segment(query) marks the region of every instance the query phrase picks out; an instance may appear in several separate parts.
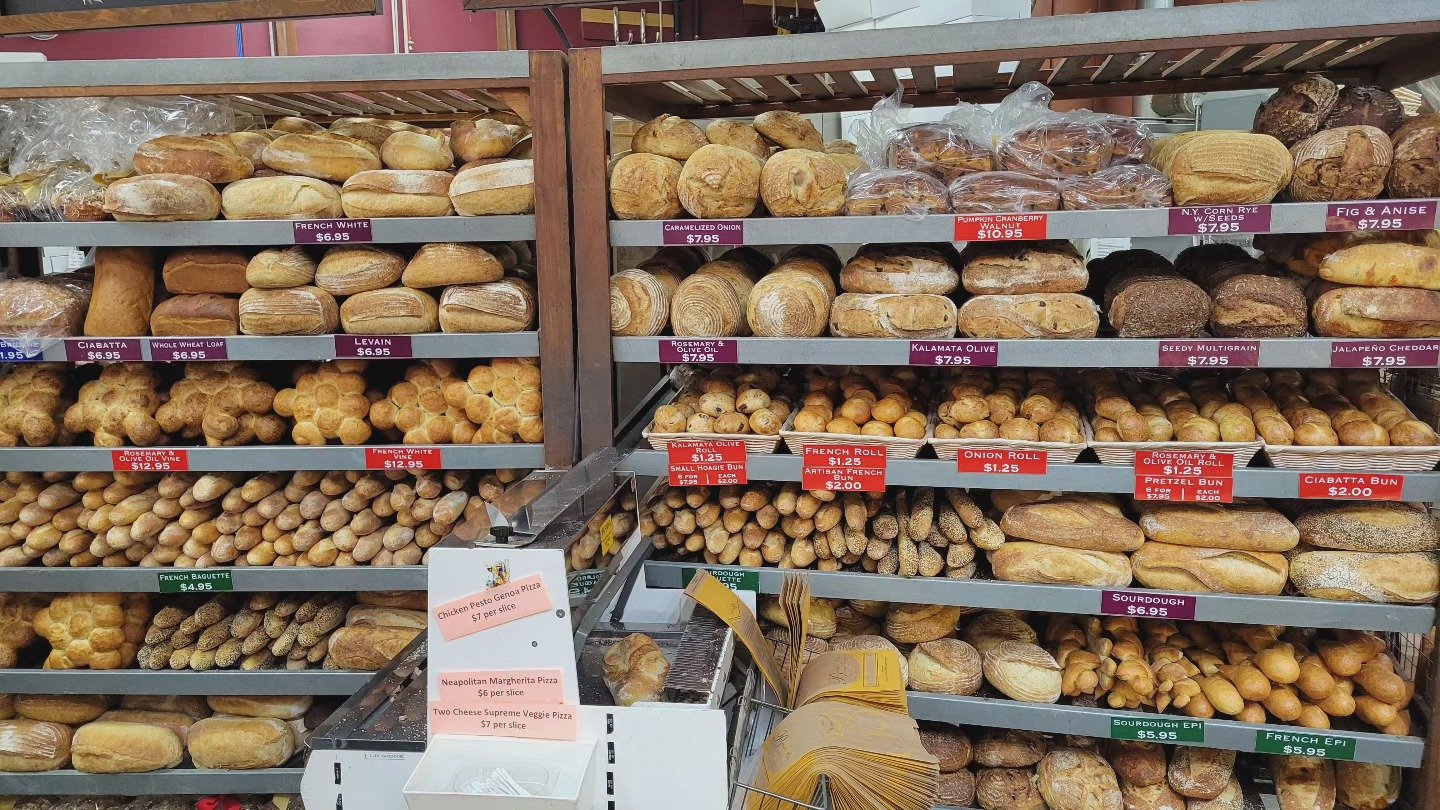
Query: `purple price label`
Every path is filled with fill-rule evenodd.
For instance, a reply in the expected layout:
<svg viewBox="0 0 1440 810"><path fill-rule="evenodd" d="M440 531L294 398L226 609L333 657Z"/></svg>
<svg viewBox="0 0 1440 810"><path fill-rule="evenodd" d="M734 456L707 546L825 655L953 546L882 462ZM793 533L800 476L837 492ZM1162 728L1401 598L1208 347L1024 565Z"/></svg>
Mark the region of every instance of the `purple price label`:
<svg viewBox="0 0 1440 810"><path fill-rule="evenodd" d="M1191 621L1195 619L1197 598L1193 596L1137 591L1116 591L1102 590L1101 615L1166 619L1182 621Z"/></svg>
<svg viewBox="0 0 1440 810"><path fill-rule="evenodd" d="M293 240L295 244L342 244L367 243L372 241L372 228L370 219L331 219L327 220L298 220L293 222Z"/></svg>
<svg viewBox="0 0 1440 810"><path fill-rule="evenodd" d="M221 361L228 360L228 347L226 338L153 338L150 342L152 360L157 362L198 361Z"/></svg>
<svg viewBox="0 0 1440 810"><path fill-rule="evenodd" d="M744 244L744 220L680 220L678 221L664 221L662 225L663 245L698 246L721 245L736 246Z"/></svg>
<svg viewBox="0 0 1440 810"><path fill-rule="evenodd" d="M391 358L408 359L412 357L412 341L409 335L392 336L334 335L336 358L389 359Z"/></svg>
<svg viewBox="0 0 1440 810"><path fill-rule="evenodd" d="M1326 231L1422 230L1434 229L1436 225L1436 200L1418 200L1414 201L1381 201L1332 204L1327 207Z"/></svg>
<svg viewBox="0 0 1440 810"><path fill-rule="evenodd" d="M1271 207L1267 205L1227 205L1223 206L1198 206L1169 208L1169 235L1219 235L1269 232L1271 225Z"/></svg>
<svg viewBox="0 0 1440 810"><path fill-rule="evenodd" d="M1330 367L1335 368L1377 368L1388 367L1433 368L1440 364L1440 341L1430 340L1337 340L1332 342Z"/></svg>
<svg viewBox="0 0 1440 810"><path fill-rule="evenodd" d="M67 339L65 343L67 360L74 362L138 362L143 359L142 354L141 341L137 339L128 339L80 338L78 339Z"/></svg>
<svg viewBox="0 0 1440 810"><path fill-rule="evenodd" d="M949 366L994 367L998 365L998 343L993 341L942 340L944 341L910 341L909 346L909 366Z"/></svg>
<svg viewBox="0 0 1440 810"><path fill-rule="evenodd" d="M738 343L732 339L699 340L689 339L662 339L659 345L659 359L661 363L674 364L688 363L697 364L738 364Z"/></svg>
<svg viewBox="0 0 1440 810"><path fill-rule="evenodd" d="M1168 368L1203 368L1208 367L1231 368L1255 368L1259 362L1259 342L1254 340L1161 340L1159 346L1158 366Z"/></svg>

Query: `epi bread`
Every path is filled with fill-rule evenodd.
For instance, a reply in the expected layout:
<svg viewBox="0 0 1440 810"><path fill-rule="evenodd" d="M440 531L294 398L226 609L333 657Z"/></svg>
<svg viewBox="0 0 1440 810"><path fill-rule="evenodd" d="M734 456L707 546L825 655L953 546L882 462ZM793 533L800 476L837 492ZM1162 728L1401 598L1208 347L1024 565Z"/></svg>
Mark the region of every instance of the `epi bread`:
<svg viewBox="0 0 1440 810"><path fill-rule="evenodd" d="M132 160L136 174L178 174L194 176L215 184L225 184L249 177L256 168L251 160L240 154L228 139L179 135L165 135L143 142L136 149Z"/></svg>
<svg viewBox="0 0 1440 810"><path fill-rule="evenodd" d="M872 294L845 293L835 298L830 311L830 326L832 334L839 337L901 337L915 339L943 339L955 336L957 311L953 301L942 295Z"/></svg>
<svg viewBox="0 0 1440 810"><path fill-rule="evenodd" d="M1440 567L1434 552L1389 553L1325 550L1311 550L1301 547L1301 551L1292 556L1290 562L1290 579L1301 592L1310 597L1354 602L1358 601L1408 604L1426 604L1434 601L1440 593Z"/></svg>
<svg viewBox="0 0 1440 810"><path fill-rule="evenodd" d="M313 283L317 267L315 260L301 246L292 246L285 248L275 248L264 250L252 257L246 266L245 281L252 288L274 289L308 285Z"/></svg>
<svg viewBox="0 0 1440 810"><path fill-rule="evenodd" d="M139 773L172 768L180 764L185 755L185 749L177 733L170 728L142 723L107 721L90 722L77 729L71 742L71 762L76 770L88 773Z"/></svg>
<svg viewBox="0 0 1440 810"><path fill-rule="evenodd" d="M339 183L362 171L378 170L382 166L377 147L363 140L337 133L327 132L316 134L285 134L273 141L262 151L262 159L266 166L282 173L306 176Z"/></svg>
<svg viewBox="0 0 1440 810"><path fill-rule="evenodd" d="M741 149L753 155L762 161L768 159L772 148L751 124L736 120L718 119L709 123L705 130L706 139L711 144L717 144Z"/></svg>
<svg viewBox="0 0 1440 810"><path fill-rule="evenodd" d="M424 291L405 287L392 287L361 292L347 297L341 305L339 312L342 329L348 334L382 335L427 333L439 330L438 306L434 298Z"/></svg>
<svg viewBox="0 0 1440 810"><path fill-rule="evenodd" d="M517 278L506 278L493 282L471 285L455 285L446 288L442 294L439 307L439 325L441 331L449 333L483 333L523 331L532 327L536 317L536 300L534 290L530 282Z"/></svg>
<svg viewBox="0 0 1440 810"><path fill-rule="evenodd" d="M450 126L450 146L456 157L465 162L506 156L529 133L527 128L517 124L512 124L490 118L477 118L455 121Z"/></svg>
<svg viewBox="0 0 1440 810"><path fill-rule="evenodd" d="M762 113L753 120L753 125L759 133L785 150L798 149L821 151L824 147L824 141L813 123L803 115L783 110L775 110Z"/></svg>
<svg viewBox="0 0 1440 810"><path fill-rule="evenodd" d="M339 309L334 297L327 291L313 285L271 290L250 289L240 297L238 308L240 333L250 335L320 335L333 333L339 324Z"/></svg>
<svg viewBox="0 0 1440 810"><path fill-rule="evenodd" d="M1370 241L1351 245L1334 251L1324 258L1319 267L1320 278L1345 285L1371 287L1399 287L1440 290L1440 248L1430 246L1386 241Z"/></svg>
<svg viewBox="0 0 1440 810"><path fill-rule="evenodd" d="M431 243L422 245L406 265L399 280L402 285L413 288L424 289L459 284L479 284L501 280L505 269L499 259L480 245L463 243Z"/></svg>
<svg viewBox="0 0 1440 810"><path fill-rule="evenodd" d="M400 280L406 265L404 258L394 251L383 247L363 244L332 247L323 256L317 267L314 285L336 296L345 296L389 286Z"/></svg>
<svg viewBox="0 0 1440 810"><path fill-rule="evenodd" d="M1391 167L1393 148L1389 137L1379 129L1363 125L1324 130L1292 146L1295 169L1288 188L1291 199L1303 202L1374 199L1380 195Z"/></svg>
<svg viewBox="0 0 1440 810"><path fill-rule="evenodd" d="M222 294L240 294L249 289L246 273L249 259L243 252L235 249L196 247L179 249L168 255L162 268L162 278L167 292L179 295L207 293Z"/></svg>
<svg viewBox="0 0 1440 810"><path fill-rule="evenodd" d="M1168 591L1205 593L1209 592L1263 595L1279 595L1285 588L1290 567L1285 555L1279 553L1178 545L1148 541L1130 556L1135 579L1147 587Z"/></svg>
<svg viewBox="0 0 1440 810"><path fill-rule="evenodd" d="M1393 159L1386 181L1386 189L1391 197L1400 199L1436 197L1440 192L1440 115L1424 114L1411 119L1392 134Z"/></svg>
<svg viewBox="0 0 1440 810"><path fill-rule="evenodd" d="M149 174L119 179L105 188L103 210L117 221L127 222L164 221L205 221L217 219L221 210L221 196L212 184L198 177L179 174Z"/></svg>
<svg viewBox="0 0 1440 810"><path fill-rule="evenodd" d="M772 155L761 170L760 193L766 207L774 217L824 217L838 215L845 207L847 191L847 176L844 168L830 156L823 153L804 149L788 149Z"/></svg>
<svg viewBox="0 0 1440 810"><path fill-rule="evenodd" d="M680 162L664 156L635 152L623 157L616 163L610 175L610 204L616 217L622 220L656 220L675 218L683 209L678 189L683 167Z"/></svg>
<svg viewBox="0 0 1440 810"><path fill-rule="evenodd" d="M1322 293L1312 306L1312 315L1317 335L1330 337L1417 338L1440 336L1440 292L1408 288L1381 288L1346 287Z"/></svg>
<svg viewBox="0 0 1440 810"><path fill-rule="evenodd" d="M454 164L455 156L444 135L438 134L399 131L390 134L380 146L380 154L383 165L388 169L441 171L449 169Z"/></svg>
<svg viewBox="0 0 1440 810"><path fill-rule="evenodd" d="M1077 293L1085 290L1089 282L1089 275L1083 260L1068 240L1045 240L1034 242L993 243L972 242L960 253L961 281L966 291L976 295L1009 295L1033 293Z"/></svg>
<svg viewBox="0 0 1440 810"><path fill-rule="evenodd" d="M70 761L73 729L61 723L41 722L21 718L0 721L0 772L21 773L43 772L60 768Z"/></svg>
<svg viewBox="0 0 1440 810"><path fill-rule="evenodd" d="M708 143L694 152L684 164L678 180L678 194L682 207L694 217L701 219L745 218L754 213L759 197L761 161L750 153L738 148Z"/></svg>
<svg viewBox="0 0 1440 810"><path fill-rule="evenodd" d="M221 208L225 218L232 220L271 219L334 219L344 215L340 192L332 183L298 174L247 178L227 185L221 195Z"/></svg>
<svg viewBox="0 0 1440 810"><path fill-rule="evenodd" d="M1112 509L1107 509L1091 498L1063 496L1049 501L1018 505L1006 510L998 526L1007 537L1058 546L1104 552L1123 553L1137 550L1146 541L1141 528Z"/></svg>
<svg viewBox="0 0 1440 810"><path fill-rule="evenodd" d="M644 269L632 268L617 271L610 279L610 306L612 334L618 336L644 336L661 334L668 324L671 298L678 283L669 277L649 272Z"/></svg>
<svg viewBox="0 0 1440 810"><path fill-rule="evenodd" d="M1075 549L1027 541L1005 542L998 550L986 552L995 578L1007 581L1043 584L1065 584L1095 587L1126 587L1132 582L1131 561L1123 554L1083 549Z"/></svg>
<svg viewBox="0 0 1440 810"><path fill-rule="evenodd" d="M947 295L955 290L959 283L960 276L941 252L922 246L896 246L875 245L863 247L841 270L839 279L841 288L847 293L885 293Z"/></svg>
<svg viewBox="0 0 1440 810"><path fill-rule="evenodd" d="M631 140L631 147L634 152L658 155L680 161L687 161L696 151L709 144L706 135L693 122L671 115L663 114L637 128Z"/></svg>
<svg viewBox="0 0 1440 810"><path fill-rule="evenodd" d="M450 196L452 177L448 172L440 171L399 170L382 169L355 173L345 181L340 193L342 206L348 218L418 217L445 216L454 212Z"/></svg>
<svg viewBox="0 0 1440 810"><path fill-rule="evenodd" d="M295 737L292 728L283 720L270 717L242 717L217 715L198 721L191 727L188 737L189 754L196 767L227 770L248 770L279 767L295 753Z"/></svg>
<svg viewBox="0 0 1440 810"><path fill-rule="evenodd" d="M1353 503L1335 502L1309 509L1298 516L1295 523L1301 541L1314 548L1354 551L1387 552L1391 553L1435 551L1440 545L1440 535L1435 522L1423 504L1378 502L1361 502Z"/></svg>
<svg viewBox="0 0 1440 810"><path fill-rule="evenodd" d="M533 213L535 208L535 182L533 161L528 159L508 160L462 169L451 182L449 193L454 211L463 216L520 215Z"/></svg>
<svg viewBox="0 0 1440 810"><path fill-rule="evenodd" d="M1095 338L1099 328L1099 314L1095 302L1083 295L1072 293L1030 293L1015 295L985 295L971 298L960 307L957 318L958 330L967 337L999 339L1020 338Z"/></svg>
<svg viewBox="0 0 1440 810"><path fill-rule="evenodd" d="M1262 503L1239 503L1227 504L1160 502L1136 502L1140 513L1139 525L1147 539L1166 544L1263 552L1283 552L1294 548L1300 541L1301 531L1278 511Z"/></svg>
<svg viewBox="0 0 1440 810"><path fill-rule="evenodd" d="M84 325L84 335L98 337L116 337L148 335L150 316L155 296L155 268L153 251L148 248L116 247L97 247L95 257L94 285Z"/></svg>

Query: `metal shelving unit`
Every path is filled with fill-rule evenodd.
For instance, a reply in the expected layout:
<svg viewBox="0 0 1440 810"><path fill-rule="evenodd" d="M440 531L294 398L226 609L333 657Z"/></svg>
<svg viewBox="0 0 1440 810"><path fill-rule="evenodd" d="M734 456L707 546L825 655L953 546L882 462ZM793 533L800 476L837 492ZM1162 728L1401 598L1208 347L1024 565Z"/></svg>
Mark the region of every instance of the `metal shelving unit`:
<svg viewBox="0 0 1440 810"><path fill-rule="evenodd" d="M1050 704L1028 703L1004 699L913 692L908 693L910 715L917 719L952 723L1104 738L1111 738L1112 720L1142 720L1166 719L1181 721L1192 719L1184 716ZM1228 720L1204 720L1203 741L1185 740L1185 745L1250 752L1257 752L1257 735L1266 732L1320 737L1342 742L1330 750L1353 749L1353 757L1343 753L1335 758L1413 768L1421 767L1425 746L1424 738L1342 730L1317 730L1294 726L1244 723Z"/></svg>
<svg viewBox="0 0 1440 810"><path fill-rule="evenodd" d="M155 671L136 669L106 670L90 670L2 669L0 673L7 690L19 694L230 695L352 695L374 677L374 673L315 669L303 670L267 670Z"/></svg>
<svg viewBox="0 0 1440 810"><path fill-rule="evenodd" d="M30 773L0 774L0 794L32 796L62 795L107 796L169 796L235 794L299 794L303 767L284 767L279 768L242 771L184 768L134 774L93 774L70 770Z"/></svg>
<svg viewBox="0 0 1440 810"><path fill-rule="evenodd" d="M807 575L813 596L922 604L940 604L992 609L1033 610L1042 605L1046 611L1082 615L1102 615L1103 589L1083 587L1042 585L979 579L957 580L940 577L904 578L883 574L809 571ZM1426 633L1436 620L1435 607L1339 602L1301 597L1195 594L1195 621ZM779 595L786 571L778 568L750 568L699 563L650 561L645 562L645 583L651 588L684 588L690 572L701 568L743 589L755 588L759 594ZM1112 590L1138 594L1157 593L1140 588Z"/></svg>
<svg viewBox="0 0 1440 810"><path fill-rule="evenodd" d="M292 220L217 220L213 221L154 223L117 222L34 222L0 223L0 243L10 247L41 247L61 245L161 247L195 245L230 246L268 246L293 244L295 240ZM404 217L371 219L371 242L396 244L435 242L486 241L529 241L537 238L536 217L531 215L484 217Z"/></svg>
<svg viewBox="0 0 1440 810"><path fill-rule="evenodd" d="M375 467L367 465L366 450L376 448L403 448L409 450L440 450L442 460L437 469L471 469L534 468L546 465L546 446L539 444L484 445L282 446L128 448L63 447L43 448L0 448L0 469L41 472L107 470L115 468L111 452L129 450L160 450L183 451L188 456L188 470L213 472L236 471L253 472L311 470L362 470Z"/></svg>
<svg viewBox="0 0 1440 810"><path fill-rule="evenodd" d="M50 568L31 565L26 567L0 568L0 592L62 593L73 592L119 592L160 593L159 574L171 574L229 572L233 592L334 592L412 590L424 590L426 586L426 570L424 566L393 566L297 567L249 566L196 569L166 567L156 568L76 568L62 567Z"/></svg>
<svg viewBox="0 0 1440 810"><path fill-rule="evenodd" d="M108 339L85 338L17 340L4 338L6 345L15 345L34 361L61 362L70 361L72 352L83 357L88 343L121 341L138 344L142 361L167 361L157 354L156 344L162 348L192 353L184 356L184 361L326 361L348 356L337 350L337 335L295 336L251 336L241 335L210 338L166 338L144 337ZM519 357L535 357L540 355L540 339L538 331L508 333L468 334L431 333L400 336L409 341L410 346L403 359ZM192 354L201 344L209 349L202 358Z"/></svg>

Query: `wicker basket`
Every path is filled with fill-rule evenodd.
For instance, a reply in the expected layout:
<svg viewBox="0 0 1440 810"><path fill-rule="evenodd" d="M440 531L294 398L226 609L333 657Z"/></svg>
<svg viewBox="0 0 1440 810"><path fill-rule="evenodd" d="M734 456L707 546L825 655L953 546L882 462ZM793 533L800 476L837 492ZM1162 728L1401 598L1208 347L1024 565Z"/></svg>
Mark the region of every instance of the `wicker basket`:
<svg viewBox="0 0 1440 810"><path fill-rule="evenodd" d="M774 454L779 446L781 434L765 436L753 434L684 433L671 433L653 432L647 427L642 432L642 437L647 440L653 450L667 450L670 443L676 441L730 441L739 440L744 443L747 455L757 455ZM798 408L788 416L781 433L794 421Z"/></svg>
<svg viewBox="0 0 1440 810"><path fill-rule="evenodd" d="M1440 461L1440 446L1287 446L1266 444L1263 448L1273 467L1282 469L1335 470L1374 472L1420 472L1433 470Z"/></svg>
<svg viewBox="0 0 1440 810"><path fill-rule="evenodd" d="M919 452L933 436L934 418L933 413L928 420L925 438L918 439L818 432L801 432L788 429L793 422L793 417L780 434L790 452L796 455L801 455L805 447L811 445L844 445L874 447L884 447L888 458L901 459L915 459Z"/></svg>
<svg viewBox="0 0 1440 810"><path fill-rule="evenodd" d="M1080 420L1080 428L1084 442L1077 444L997 438L993 439L962 438L944 439L933 437L937 417L932 414L929 442L940 459L957 460L959 451L966 449L977 450L1001 450L1040 451L1046 453L1048 464L1072 464L1086 448L1093 436L1093 432L1087 420Z"/></svg>
<svg viewBox="0 0 1440 810"><path fill-rule="evenodd" d="M1245 442L1100 442L1092 441L1088 444L1096 453L1101 463L1119 465L1134 465L1137 451L1167 451L1233 453L1235 468L1245 467L1262 447L1261 441Z"/></svg>

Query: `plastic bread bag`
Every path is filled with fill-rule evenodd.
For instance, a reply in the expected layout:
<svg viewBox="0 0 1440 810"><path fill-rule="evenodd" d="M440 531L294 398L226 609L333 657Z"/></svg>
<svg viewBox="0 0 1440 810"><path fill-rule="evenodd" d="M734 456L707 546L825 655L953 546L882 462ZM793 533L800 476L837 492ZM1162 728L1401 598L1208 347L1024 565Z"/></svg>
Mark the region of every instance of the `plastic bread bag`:
<svg viewBox="0 0 1440 810"><path fill-rule="evenodd" d="M40 761L54 761L63 749L68 752L71 730L68 726L51 722L38 722L23 719L0 721L0 753L15 757L25 757Z"/></svg>
<svg viewBox="0 0 1440 810"><path fill-rule="evenodd" d="M1053 180L1010 171L972 172L951 183L949 189L951 208L956 214L1019 213L1037 211L1055 211L1061 208L1060 184Z"/></svg>
<svg viewBox="0 0 1440 810"><path fill-rule="evenodd" d="M78 335L90 302L92 279L88 274L68 273L36 278L22 278L0 279L0 336L24 338L58 338Z"/></svg>
<svg viewBox="0 0 1440 810"><path fill-rule="evenodd" d="M947 184L969 173L993 170L994 162L991 144L992 124L990 112L983 107L962 102L939 122L914 124L900 128L889 136L885 163L892 168L917 169Z"/></svg>
<svg viewBox="0 0 1440 810"><path fill-rule="evenodd" d="M846 213L853 215L901 215L919 218L927 214L948 212L948 196L944 184L934 177L915 168L876 168L852 174L848 183ZM905 106L901 101L903 90L897 90L876 104L869 117L856 123L850 130L859 155L870 167L887 167L895 134L905 130Z"/></svg>
<svg viewBox="0 0 1440 810"><path fill-rule="evenodd" d="M1111 165L1130 163L1145 163L1158 138L1143 124L1134 118L1084 110L1077 110L1065 114L1090 121L1104 128L1112 138L1112 154Z"/></svg>
<svg viewBox="0 0 1440 810"><path fill-rule="evenodd" d="M21 221L21 214L26 205L18 184L10 174L0 173L0 223Z"/></svg>
<svg viewBox="0 0 1440 810"><path fill-rule="evenodd" d="M1109 166L1113 158L1114 138L1093 112L1057 113L1048 108L1054 93L1038 82L1028 82L1002 100L994 115L994 143L997 168L1055 179L1093 174Z"/></svg>
<svg viewBox="0 0 1440 810"><path fill-rule="evenodd" d="M111 180L119 178L112 175L93 175L82 167L67 165L55 169L48 177L48 193L44 195L54 221L83 222L103 221L107 216L103 208L105 187Z"/></svg>
<svg viewBox="0 0 1440 810"><path fill-rule="evenodd" d="M1106 169L1093 175L1068 178L1060 183L1063 205L1066 210L1083 210L1168 207L1172 204L1170 179L1163 172L1146 165L1124 164Z"/></svg>

